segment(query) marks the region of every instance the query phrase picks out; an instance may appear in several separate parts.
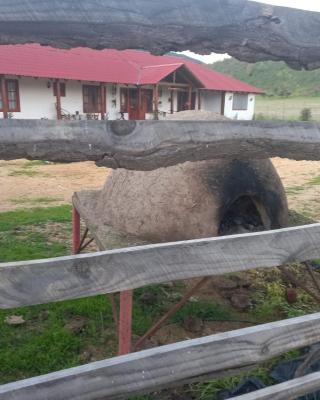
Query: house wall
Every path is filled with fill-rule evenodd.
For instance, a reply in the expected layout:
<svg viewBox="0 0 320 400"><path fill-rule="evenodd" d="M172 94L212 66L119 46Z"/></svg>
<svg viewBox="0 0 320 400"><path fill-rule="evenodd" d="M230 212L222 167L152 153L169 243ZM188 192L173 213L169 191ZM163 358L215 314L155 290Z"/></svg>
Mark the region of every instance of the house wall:
<svg viewBox="0 0 320 400"><path fill-rule="evenodd" d="M47 88L48 79L23 78L19 78L20 112L16 112L12 113L13 118L18 119L56 119L56 98L53 94L53 84L51 81L51 87ZM83 101L82 86L86 84L99 85L98 83L73 81L66 81L66 96L61 98L61 106L64 113L71 114L75 114L77 110L83 116ZM106 85L107 91L107 113L110 119L115 119L119 117L120 103L120 90L118 86L115 94L112 88L112 84ZM15 77L5 76L8 79L18 79ZM0 113L0 117L3 117L3 113Z"/></svg>
<svg viewBox="0 0 320 400"><path fill-rule="evenodd" d="M254 116L255 108L255 95L253 94L248 94L248 109L246 110L233 110L233 93L231 92L227 92L225 98L225 116L231 119L242 120L252 120Z"/></svg>
<svg viewBox="0 0 320 400"><path fill-rule="evenodd" d="M56 98L53 94L53 84L51 81L51 87L47 88L48 79L44 79L26 78L22 77L19 81L20 104L21 112L12 113L14 118L19 119L56 119ZM66 97L61 97L61 106L64 112L68 114L74 114L78 112L83 116L83 103L82 86L85 84L100 84L91 82L66 81ZM225 115L230 119L249 120L254 117L255 96L249 93L248 110L244 111L232 110L233 100L233 93L227 92L225 98ZM126 85L118 85L106 84L107 94L106 98L107 110L107 115L108 119L113 120L120 117L120 87L129 87ZM201 90L201 109L221 113L221 92ZM171 110L171 94L168 87L162 85L159 100L159 119L164 118L166 114L170 114ZM173 91L173 111L177 112L177 92ZM153 113L146 114L146 119L151 119L154 117ZM196 109L198 109L198 101L196 95ZM7 76L8 79L16 79L16 77ZM129 115L125 112L124 116L127 120ZM4 114L0 113L0 119ZM152 89L152 86L146 87ZM133 88L136 86L128 86Z"/></svg>

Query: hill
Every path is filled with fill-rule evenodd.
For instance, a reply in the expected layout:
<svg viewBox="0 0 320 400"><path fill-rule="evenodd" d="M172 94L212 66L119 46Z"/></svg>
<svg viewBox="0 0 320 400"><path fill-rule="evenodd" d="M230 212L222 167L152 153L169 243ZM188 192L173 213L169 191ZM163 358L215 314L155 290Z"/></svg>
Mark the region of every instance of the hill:
<svg viewBox="0 0 320 400"><path fill-rule="evenodd" d="M265 90L266 94L276 96L313 96L320 95L320 70L308 71L298 71L290 69L284 62L275 62L269 61L252 64L239 61L233 58L220 61L214 63L209 66L216 70L234 77Z"/></svg>

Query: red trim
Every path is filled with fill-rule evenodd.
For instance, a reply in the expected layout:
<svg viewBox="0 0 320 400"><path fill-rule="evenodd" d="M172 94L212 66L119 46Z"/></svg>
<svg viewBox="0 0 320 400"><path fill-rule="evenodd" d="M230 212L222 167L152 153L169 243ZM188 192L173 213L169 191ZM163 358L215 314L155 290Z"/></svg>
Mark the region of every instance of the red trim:
<svg viewBox="0 0 320 400"><path fill-rule="evenodd" d="M21 111L20 106L20 100L19 85L19 81L16 79L5 79L5 87L7 99L8 112L19 112ZM9 104L8 87L8 83L10 82L14 82L15 86L16 98L16 107L13 109L10 108ZM3 108L0 108L0 112L3 112Z"/></svg>

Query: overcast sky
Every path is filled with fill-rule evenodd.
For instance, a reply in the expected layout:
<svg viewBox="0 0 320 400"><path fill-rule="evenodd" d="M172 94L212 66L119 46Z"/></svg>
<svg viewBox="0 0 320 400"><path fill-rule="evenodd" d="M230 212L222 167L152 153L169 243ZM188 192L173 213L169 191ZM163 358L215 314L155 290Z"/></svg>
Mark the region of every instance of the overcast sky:
<svg viewBox="0 0 320 400"><path fill-rule="evenodd" d="M276 5L290 7L297 8L314 11L320 11L320 0L262 0L264 1L255 0L258 2ZM185 54L200 60L206 63L211 63L225 58L227 55L216 54L212 53L211 55L202 56L189 52L183 52Z"/></svg>

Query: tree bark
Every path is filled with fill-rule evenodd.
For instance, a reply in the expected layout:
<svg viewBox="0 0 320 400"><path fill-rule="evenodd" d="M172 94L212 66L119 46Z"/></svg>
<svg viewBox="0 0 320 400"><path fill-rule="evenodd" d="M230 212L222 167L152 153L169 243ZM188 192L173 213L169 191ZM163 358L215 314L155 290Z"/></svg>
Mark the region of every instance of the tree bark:
<svg viewBox="0 0 320 400"><path fill-rule="evenodd" d="M74 121L24 120L13 119L9 120L0 120L0 159L8 160L22 158L67 162L92 160L103 166L139 170L151 170L181 163L187 161L199 161L217 158L222 159L260 159L278 156L299 160L320 160L320 125L314 123L292 122L242 121L124 121Z"/></svg>
<svg viewBox="0 0 320 400"><path fill-rule="evenodd" d="M320 26L320 13L304 11L262 4L245 0L155 0L151 1L143 0L128 1L124 0L79 0L75 2L68 0L28 0L28 2L15 0L2 0L0 6L0 44L9 44L37 42L62 48L84 46L98 49L105 48L141 48L159 54L172 50L180 51L189 49L199 53L207 54L213 51L219 53L227 53L241 60L252 62L263 60L283 60L295 68L313 69L320 67L320 44L318 37Z"/></svg>

